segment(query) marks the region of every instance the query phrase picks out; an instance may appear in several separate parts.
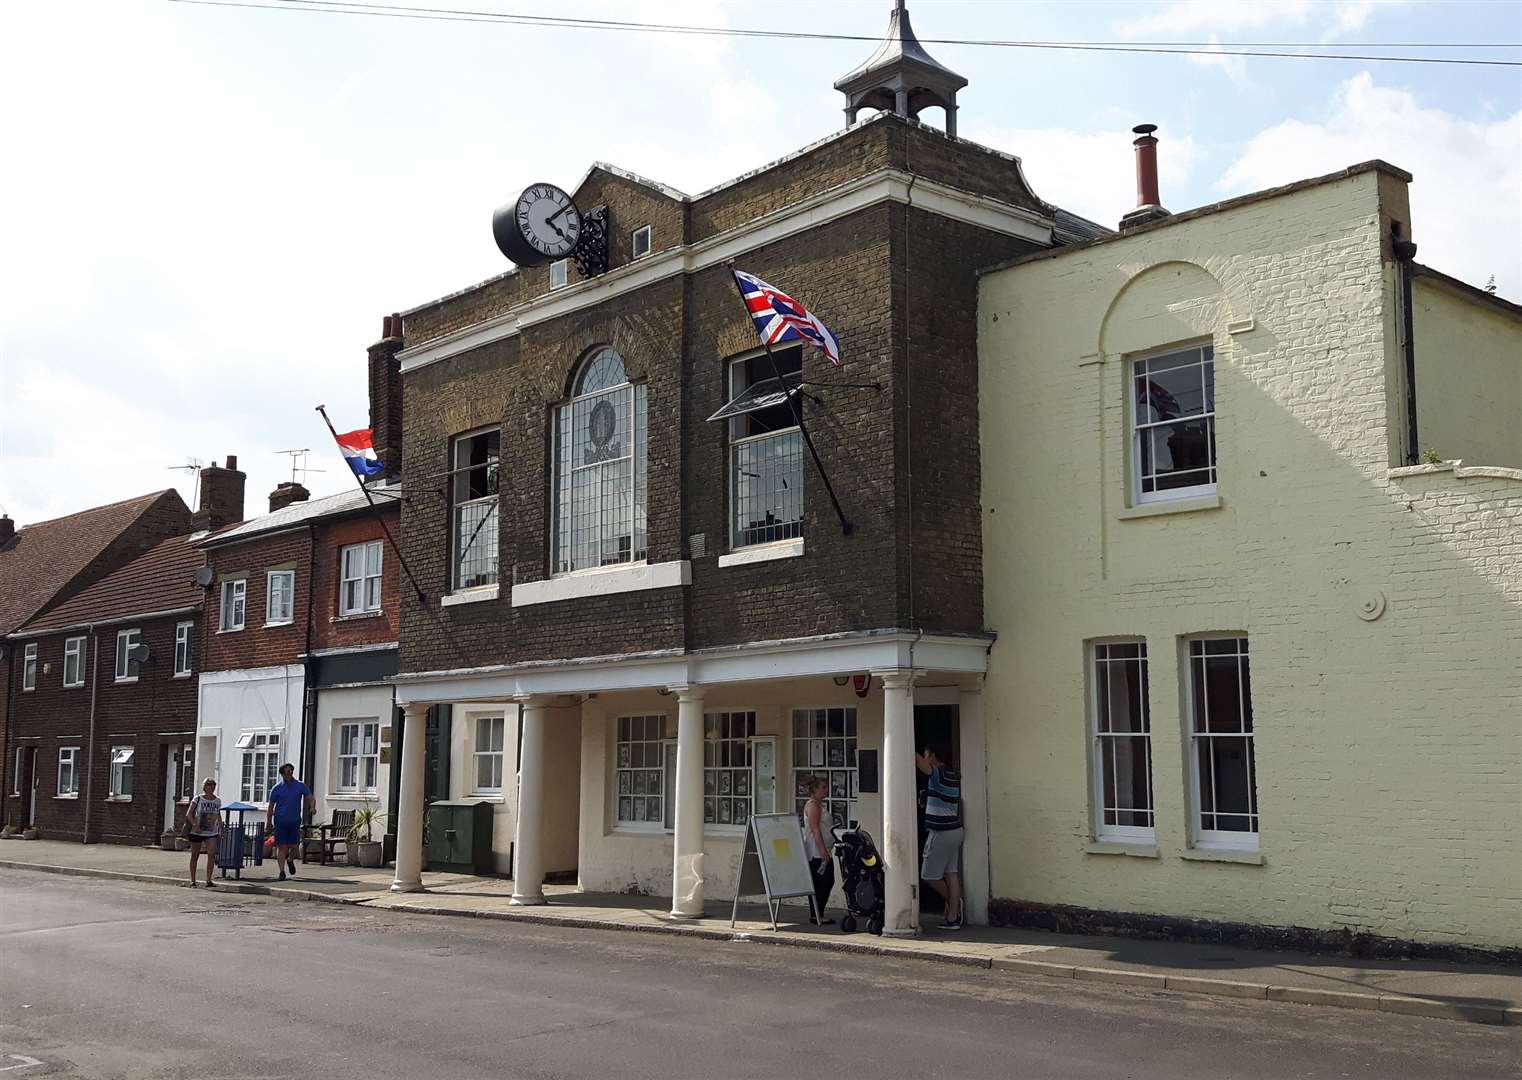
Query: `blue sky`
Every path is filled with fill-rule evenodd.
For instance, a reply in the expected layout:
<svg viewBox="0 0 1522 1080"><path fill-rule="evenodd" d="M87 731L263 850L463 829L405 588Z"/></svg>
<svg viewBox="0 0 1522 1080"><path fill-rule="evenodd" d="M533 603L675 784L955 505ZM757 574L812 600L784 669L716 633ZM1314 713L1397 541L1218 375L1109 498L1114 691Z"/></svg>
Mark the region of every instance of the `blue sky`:
<svg viewBox="0 0 1522 1080"><path fill-rule="evenodd" d="M345 427L366 423L364 348L379 335L381 318L503 270L488 230L491 210L534 179L573 185L593 160L606 160L694 193L839 129L842 101L830 84L871 52L870 43L745 40L460 24L197 6L140 0L0 6L0 100L6 101L10 166L0 177L0 506L23 524L177 483L190 498L188 479L167 466L236 453L249 474L249 512L290 472L276 450L313 447L313 492L332 491L349 482L312 407L323 402ZM1175 211L1380 156L1413 172L1413 223L1423 261L1481 284L1493 273L1503 294L1522 298L1522 69L1208 57L1187 58L930 45L932 53L971 80L961 99L961 134L1018 155L1042 197L1110 224L1134 201L1128 128L1142 120L1160 124L1163 201ZM1022 3L910 0L920 37L1119 41L1522 42L1522 4L1272 0L1255 3ZM810 3L625 0L620 3L473 0L477 9L880 35L891 1ZM1522 59L1522 49L1477 54Z"/></svg>

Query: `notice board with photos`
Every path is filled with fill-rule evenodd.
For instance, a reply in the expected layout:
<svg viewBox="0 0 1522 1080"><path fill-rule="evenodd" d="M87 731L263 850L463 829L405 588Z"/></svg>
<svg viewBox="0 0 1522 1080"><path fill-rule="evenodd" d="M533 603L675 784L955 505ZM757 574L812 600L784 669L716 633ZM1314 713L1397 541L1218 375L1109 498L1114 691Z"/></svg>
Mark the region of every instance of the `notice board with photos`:
<svg viewBox="0 0 1522 1080"><path fill-rule="evenodd" d="M812 897L814 893L813 879L806 856L801 822L796 813L754 814L748 822L731 924L735 926L741 897L766 895L773 930L777 930L777 913L781 900L794 897Z"/></svg>

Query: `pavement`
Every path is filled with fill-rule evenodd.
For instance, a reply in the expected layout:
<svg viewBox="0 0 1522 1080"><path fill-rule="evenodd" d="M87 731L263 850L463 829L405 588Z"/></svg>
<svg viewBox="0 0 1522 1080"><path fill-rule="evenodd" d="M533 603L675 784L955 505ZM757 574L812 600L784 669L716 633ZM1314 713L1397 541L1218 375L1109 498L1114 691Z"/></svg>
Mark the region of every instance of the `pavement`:
<svg viewBox="0 0 1522 1080"><path fill-rule="evenodd" d="M172 888L130 880L92 880L19 870L0 870L0 1078L127 1080L572 1080L759 1080L869 1077L873 1080L1392 1080L1515 1080L1522 1072L1522 1032L1517 1028L1030 977L1022 973L888 956L831 953L650 933L610 933L510 919L459 919L352 904L289 902L267 895Z"/></svg>
<svg viewBox="0 0 1522 1080"><path fill-rule="evenodd" d="M701 920L672 920L666 902L647 896L582 893L573 886L546 885L546 906L511 906L512 882L504 878L425 873L423 893L392 893L390 870L298 864L298 877L280 883L273 863L244 870L241 880L218 878L220 891L361 906L373 910L508 920L581 929L651 933L721 941L743 941L1006 971L1040 978L1258 1001L1337 1007L1397 1015L1522 1026L1522 969L1424 960L1362 960L1333 956L1102 936L1076 936L1015 929L969 927L957 934L928 928L917 938L878 937L790 921L804 918L802 907L786 905L774 932L761 905L743 905L732 929L730 903L711 904ZM186 882L188 855L143 848L16 840L0 844L0 867L179 886Z"/></svg>

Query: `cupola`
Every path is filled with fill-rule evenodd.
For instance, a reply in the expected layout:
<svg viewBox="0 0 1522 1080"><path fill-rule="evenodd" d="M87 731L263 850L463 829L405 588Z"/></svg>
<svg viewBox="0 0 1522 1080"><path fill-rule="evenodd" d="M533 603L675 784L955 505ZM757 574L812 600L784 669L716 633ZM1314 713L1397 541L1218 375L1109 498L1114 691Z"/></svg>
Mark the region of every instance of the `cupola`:
<svg viewBox="0 0 1522 1080"><path fill-rule="evenodd" d="M930 56L914 35L904 0L896 0L885 38L867 61L834 84L847 98L845 113L848 123L855 123L860 109L874 109L916 119L923 108L937 106L944 108L946 134L956 136L956 93L968 84L968 80L947 68Z"/></svg>

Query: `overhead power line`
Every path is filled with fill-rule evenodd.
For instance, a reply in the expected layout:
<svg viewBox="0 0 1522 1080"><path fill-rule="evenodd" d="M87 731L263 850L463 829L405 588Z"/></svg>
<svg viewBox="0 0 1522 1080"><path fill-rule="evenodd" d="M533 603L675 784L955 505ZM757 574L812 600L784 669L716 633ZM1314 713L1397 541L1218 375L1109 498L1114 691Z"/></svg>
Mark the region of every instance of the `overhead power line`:
<svg viewBox="0 0 1522 1080"><path fill-rule="evenodd" d="M871 35L753 29L506 13L477 10L334 0L168 0L192 5L434 21L681 35L877 43L881 38ZM1218 44L1213 42L1126 42L921 38L923 44L1161 55L1191 55L1481 66L1522 67L1522 61L1467 57L1378 55L1335 52L1282 52L1268 49L1317 49L1350 47L1308 43L1276 42ZM1430 49L1522 48L1522 43L1426 43L1360 44L1354 48Z"/></svg>

